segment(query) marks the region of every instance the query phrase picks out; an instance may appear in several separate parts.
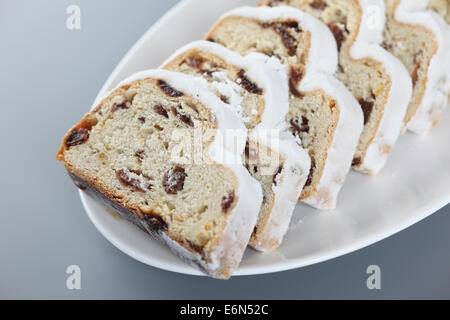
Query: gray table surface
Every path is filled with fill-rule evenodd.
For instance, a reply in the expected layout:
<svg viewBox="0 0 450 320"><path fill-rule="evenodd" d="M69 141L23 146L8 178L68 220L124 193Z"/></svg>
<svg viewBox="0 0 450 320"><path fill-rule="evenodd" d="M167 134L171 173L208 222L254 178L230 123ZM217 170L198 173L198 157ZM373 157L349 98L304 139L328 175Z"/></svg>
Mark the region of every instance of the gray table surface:
<svg viewBox="0 0 450 320"><path fill-rule="evenodd" d="M89 107L108 75L139 36L172 6L177 0L69 0L0 0L0 90L2 117L0 128L0 175L1 179L0 224L0 298L63 299L328 299L382 299L450 298L450 205L424 221L396 235L360 251L323 263L291 271L266 275L233 278L229 282L172 273L147 266L125 255L108 242L94 227L84 212L76 189L54 157L63 134ZM71 3L81 7L81 30L69 31L66 27L66 9ZM382 290L368 290L366 268L370 265L380 265L382 272ZM66 267L77 264L81 269L81 290L67 290L66 285Z"/></svg>

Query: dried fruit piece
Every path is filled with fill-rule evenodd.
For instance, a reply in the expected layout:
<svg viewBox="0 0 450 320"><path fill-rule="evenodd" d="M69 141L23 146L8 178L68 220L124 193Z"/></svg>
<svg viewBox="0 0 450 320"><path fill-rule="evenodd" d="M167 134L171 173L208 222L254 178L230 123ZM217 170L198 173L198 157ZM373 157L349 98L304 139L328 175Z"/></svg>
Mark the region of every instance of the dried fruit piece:
<svg viewBox="0 0 450 320"><path fill-rule="evenodd" d="M305 187L307 187L311 185L312 184L313 176L316 170L316 164L315 160L313 156L311 156L311 167L307 180L305 184Z"/></svg>
<svg viewBox="0 0 450 320"><path fill-rule="evenodd" d="M153 107L154 112L160 115L166 117L164 118L169 118L168 113L161 105L157 105Z"/></svg>
<svg viewBox="0 0 450 320"><path fill-rule="evenodd" d="M129 101L127 100L123 100L122 102L118 103L114 103L114 104L111 110L113 112L117 112L115 111L129 109L130 105L131 105Z"/></svg>
<svg viewBox="0 0 450 320"><path fill-rule="evenodd" d="M205 60L202 57L198 56L193 56L184 61L189 67L196 69L206 77L211 78L214 72L215 72L218 70L213 68L212 70L202 68L203 65Z"/></svg>
<svg viewBox="0 0 450 320"><path fill-rule="evenodd" d="M202 57L198 56L191 56L193 57L189 57L186 61L187 65L191 67L191 68L200 69L204 61Z"/></svg>
<svg viewBox="0 0 450 320"><path fill-rule="evenodd" d="M359 158L354 158L352 162L352 166L356 166L356 167L360 165L361 163L361 158L357 157Z"/></svg>
<svg viewBox="0 0 450 320"><path fill-rule="evenodd" d="M312 177L314 173L315 172L311 169L308 176L307 180L305 184L305 187L307 187L311 185L312 183Z"/></svg>
<svg viewBox="0 0 450 320"><path fill-rule="evenodd" d="M168 226L166 222L159 216L155 214L151 213L145 213L144 218L144 219L148 224L150 228L150 229L158 231L163 231L163 232L168 230Z"/></svg>
<svg viewBox="0 0 450 320"><path fill-rule="evenodd" d="M291 94L295 97L301 99L304 97L304 94L297 90L297 88L293 83L292 81L289 81L289 85Z"/></svg>
<svg viewBox="0 0 450 320"><path fill-rule="evenodd" d="M178 111L175 107L171 107L172 114L177 118L183 122L191 127L194 127L194 123L192 121L191 117L188 115L183 114L178 112Z"/></svg>
<svg viewBox="0 0 450 320"><path fill-rule="evenodd" d="M296 86L299 82L300 83L304 76L304 70L300 68L295 68L293 67L292 66L290 74L291 80Z"/></svg>
<svg viewBox="0 0 450 320"><path fill-rule="evenodd" d="M274 174L273 179L273 183L276 187L277 186L278 180L277 180L279 175L280 175L283 169L283 165L280 165L276 173Z"/></svg>
<svg viewBox="0 0 450 320"><path fill-rule="evenodd" d="M220 97L221 101L227 104L229 104L229 100L228 97L224 96L226 95L221 95Z"/></svg>
<svg viewBox="0 0 450 320"><path fill-rule="evenodd" d="M264 28L272 28L275 32L281 36L283 43L288 50L288 54L291 56L295 56L297 51L297 45L298 47L297 39L290 33L292 32L297 33L302 32L298 25L298 22L294 21L289 22L285 22L263 23L260 25Z"/></svg>
<svg viewBox="0 0 450 320"><path fill-rule="evenodd" d="M393 48L392 44L384 42L380 45L386 50L389 51L393 49Z"/></svg>
<svg viewBox="0 0 450 320"><path fill-rule="evenodd" d="M143 125L146 121L146 118L144 117L139 117L138 119Z"/></svg>
<svg viewBox="0 0 450 320"><path fill-rule="evenodd" d="M221 203L222 211L225 213L227 213L231 207L234 201L235 197L235 195L233 191L232 193L231 193L227 195L222 198L222 205Z"/></svg>
<svg viewBox="0 0 450 320"><path fill-rule="evenodd" d="M336 101L334 100L332 101L331 101L329 106L332 111L336 106Z"/></svg>
<svg viewBox="0 0 450 320"><path fill-rule="evenodd" d="M146 192L141 183L138 179L133 178L123 169L116 171L116 176L121 183L125 186L131 187L134 191L138 192L142 192L144 193Z"/></svg>
<svg viewBox="0 0 450 320"><path fill-rule="evenodd" d="M270 1L267 5L271 7L275 6L276 4L283 1L284 0L274 0Z"/></svg>
<svg viewBox="0 0 450 320"><path fill-rule="evenodd" d="M324 10L327 6L327 4L322 0L314 0L311 4L310 2L310 7L317 10Z"/></svg>
<svg viewBox="0 0 450 320"><path fill-rule="evenodd" d="M158 80L158 85L162 91L166 94L171 97L180 97L184 95L183 93L179 91L168 85L165 81L161 80Z"/></svg>
<svg viewBox="0 0 450 320"><path fill-rule="evenodd" d="M291 127L291 131L295 134L299 136L300 136L300 134L304 132L309 133L310 128L309 125L309 121L306 117L302 116L302 123L300 124L299 125L298 120L291 119L290 121Z"/></svg>
<svg viewBox="0 0 450 320"><path fill-rule="evenodd" d="M87 129L83 128L78 128L80 129L74 129L68 137L65 142L65 146L70 147L80 145L86 142L89 138L89 132Z"/></svg>
<svg viewBox="0 0 450 320"><path fill-rule="evenodd" d="M364 124L367 124L370 118L370 116L373 110L374 104L374 102L372 101L368 101L362 98L360 98L359 101L360 104L364 115Z"/></svg>
<svg viewBox="0 0 450 320"><path fill-rule="evenodd" d="M303 79L304 73L303 69L299 68L296 68L292 67L291 69L289 85L290 89L290 91L295 97L299 98L303 98L305 96L296 88L298 87L298 83Z"/></svg>
<svg viewBox="0 0 450 320"><path fill-rule="evenodd" d="M135 156L142 160L143 160L145 155L145 151L143 150L138 150L137 152L136 150Z"/></svg>
<svg viewBox="0 0 450 320"><path fill-rule="evenodd" d="M187 175L184 168L180 166L177 165L166 172L163 177L163 182L162 182L164 189L166 193L174 195L183 190L184 189L184 185L185 179Z"/></svg>
<svg viewBox="0 0 450 320"><path fill-rule="evenodd" d="M328 26L332 33L336 41L338 50L340 50L343 42L345 41L346 37L344 30L336 24L330 23Z"/></svg>
<svg viewBox="0 0 450 320"><path fill-rule="evenodd" d="M196 244L191 241L186 239L186 241L185 241L189 247L190 248L195 252L200 253L198 254L203 254L203 247L200 246Z"/></svg>
<svg viewBox="0 0 450 320"><path fill-rule="evenodd" d="M237 83L246 90L251 93L255 94L262 95L263 91L262 89L258 88L258 86L252 82L246 77L245 72L244 70L240 70L238 74L239 78L237 79Z"/></svg>

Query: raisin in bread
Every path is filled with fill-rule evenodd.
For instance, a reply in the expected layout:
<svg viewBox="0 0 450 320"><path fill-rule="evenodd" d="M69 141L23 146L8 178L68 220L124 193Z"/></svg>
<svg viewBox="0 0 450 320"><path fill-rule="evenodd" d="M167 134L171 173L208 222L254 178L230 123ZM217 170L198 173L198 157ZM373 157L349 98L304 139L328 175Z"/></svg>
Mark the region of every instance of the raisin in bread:
<svg viewBox="0 0 450 320"><path fill-rule="evenodd" d="M336 77L343 82L359 102L364 113L364 127L353 163L353 168L368 174L377 174L384 166L391 150L400 135L403 125L403 121L412 91L410 77L401 62L378 45L382 42L382 33L384 25L384 4L382 0L263 0L261 4L270 6L287 5L295 7L309 13L327 24L336 39L339 51L339 66Z"/></svg>
<svg viewBox="0 0 450 320"><path fill-rule="evenodd" d="M255 226L262 199L261 187L249 174L241 160L246 145L246 134L235 136L233 145L228 145L226 139L218 139L230 129L246 133L246 128L234 113L208 89L204 80L162 70L150 70L131 77L121 84L75 126L71 129L64 139L56 159L62 162L77 185L82 189L102 200L110 207L151 235L165 243L177 254L187 262L198 267L210 276L218 278L229 278L238 265ZM176 136L191 137L199 134L202 148L192 151L192 143L180 143Z"/></svg>
<svg viewBox="0 0 450 320"><path fill-rule="evenodd" d="M266 7L253 8L243 7L234 10L223 16L207 35L208 40L222 45L242 55L258 52L277 57L289 68L290 100L289 111L286 118L292 133L309 153L311 158L311 170L300 199L311 206L321 209L335 209L339 192L349 171L363 125L363 114L357 102L346 88L332 76L337 67L337 49L333 36L326 26L313 17L293 8L285 7L272 8Z"/></svg>
<svg viewBox="0 0 450 320"><path fill-rule="evenodd" d="M433 12L426 9L427 1L409 0L405 1L395 0L386 0L387 12L387 26L384 36L384 46L403 62L411 75L413 83L413 95L404 121L407 128L416 133L422 134L427 133L435 127L440 119L444 108L447 104L448 94L448 85L449 57L448 50L449 42L448 29L443 19Z"/></svg>
<svg viewBox="0 0 450 320"><path fill-rule="evenodd" d="M310 159L307 153L287 131L285 117L289 109L289 92L287 70L278 59L256 54L244 57L218 44L205 41L196 41L180 49L162 65L166 69L206 78L221 99L235 109L251 132L248 141L244 161L251 175L260 182L263 192L263 202L258 221L250 241L251 246L260 251L270 251L279 247L286 232L294 209L310 171Z"/></svg>

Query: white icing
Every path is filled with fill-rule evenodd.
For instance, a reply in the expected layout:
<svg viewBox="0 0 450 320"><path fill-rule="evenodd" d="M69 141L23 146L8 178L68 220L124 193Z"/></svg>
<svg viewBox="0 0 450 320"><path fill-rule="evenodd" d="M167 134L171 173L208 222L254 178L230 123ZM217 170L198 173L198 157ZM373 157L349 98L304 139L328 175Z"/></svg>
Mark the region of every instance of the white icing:
<svg viewBox="0 0 450 320"><path fill-rule="evenodd" d="M261 86L271 93L266 92L266 108L261 122L250 134L250 138L260 143L268 146L280 154L281 158L284 159L283 168L276 180L277 183L272 185L272 190L274 194L274 204L265 225L258 229L258 238L250 243L253 248L263 252L272 250L281 244L283 238L288 230L292 215L309 174L311 162L308 152L301 147L301 141L297 142L288 129L285 119L289 109L289 81L287 69L279 60L259 53L250 53L246 58L261 61L266 67L269 81ZM273 141L269 141L271 137L268 131L274 129L280 135Z"/></svg>
<svg viewBox="0 0 450 320"><path fill-rule="evenodd" d="M244 113L242 105L246 91L239 85L231 80L228 76L226 72L217 71L212 73L211 76L214 80L211 84L211 89L215 91L217 90L222 95L228 98L228 105L233 108L239 117L246 123L250 122L252 120L249 118L244 116Z"/></svg>
<svg viewBox="0 0 450 320"><path fill-rule="evenodd" d="M280 128L285 125L285 116L289 110L289 105L279 99L283 96L285 87L282 80L276 82L272 80L280 77L280 70L284 75L287 72L285 67L274 57L266 59L266 56L259 53L253 53L244 57L218 44L207 41L194 41L179 49L161 65L163 67L184 53L190 50L195 49L208 52L216 55L224 59L227 63L238 67L245 70L245 74L249 78L259 87L263 89L263 93L266 104L266 108L273 107L273 110L268 110L263 113L261 122L256 129L265 129ZM229 80L227 76L223 75L213 84L220 92L228 97L235 97L229 104L235 107L240 105L244 94L245 90L234 82ZM217 72L212 75L216 76Z"/></svg>
<svg viewBox="0 0 450 320"><path fill-rule="evenodd" d="M188 93L193 97L201 102L210 109L218 121L218 136L224 137L223 146L218 143L212 144L210 152L213 156L214 160L222 156L226 158L223 150L229 150L228 157L235 153L237 158L243 153L246 143L247 130L241 121L234 112L230 112L228 105L224 103L210 90L207 82L203 79L164 70L147 70L135 74L121 82L118 86L122 86L130 83L136 80L148 78L154 78L164 80L172 87L182 92ZM235 133L237 139L230 137L230 133ZM241 161L233 161L234 157L230 157L230 162L238 163ZM215 139L217 141L222 139Z"/></svg>
<svg viewBox="0 0 450 320"><path fill-rule="evenodd" d="M438 50L435 55L431 59L427 75L427 82L425 92L418 109L411 121L407 125L408 129L419 134L424 134L429 132L440 117L444 108L446 107L448 100L450 76L448 74L450 70L449 47L450 40L449 29L445 21L434 12L427 10L428 1L424 0L402 0L397 7L395 14L395 19L400 22L421 26L429 30L433 33L438 44Z"/></svg>
<svg viewBox="0 0 450 320"><path fill-rule="evenodd" d="M218 44L205 41L195 41L176 51L163 65L163 67L192 50L204 51L221 58L228 64L243 70L250 81L254 83L263 90L265 104L260 123L253 129L249 138L252 145L260 144L269 148L274 152L278 153L284 161L282 171L278 177L277 185L272 188L274 195L274 204L265 224L258 228L257 240L250 243L252 247L260 251L267 251L275 249L281 242L288 229L293 211L309 174L310 166L310 159L308 154L294 139L291 134L287 133L286 116L289 110L289 98L288 73L286 67L276 58L271 58L259 53L253 53L244 57ZM223 94L229 97L231 95L230 90L242 95L241 90L235 89L237 85L223 73L220 84L214 81L213 85ZM240 104L243 97L239 101L235 98L235 103ZM275 131L275 136L269 135ZM232 98L229 104L233 104Z"/></svg>
<svg viewBox="0 0 450 320"><path fill-rule="evenodd" d="M330 30L323 23L306 13L292 7L280 6L278 7L260 7L256 8L246 7L238 8L224 15L223 18L231 16L240 16L266 22L287 19L298 21L300 28L311 32L311 45L305 75L299 85L299 91L304 92L315 90L322 90L336 100L339 111L339 118L333 140L329 150L323 172L317 187L317 191L309 198L302 201L318 209L334 209L337 203L338 195L349 172L363 126L363 114L358 103L345 86L332 76L336 72L338 64L338 55L336 42Z"/></svg>
<svg viewBox="0 0 450 320"><path fill-rule="evenodd" d="M358 0L362 11L362 20L359 27L357 38L350 51L351 57L355 59L361 59L369 57L382 63L387 74L391 77L392 83L387 102L384 107L384 113L377 131L376 132L372 142L365 151L366 153L358 170L372 174L378 173L384 166L387 160L389 153L388 151L394 146L401 132L403 121L412 92L412 86L410 77L406 69L400 61L381 47L380 45L383 40L383 34L386 17L384 0Z"/></svg>
<svg viewBox="0 0 450 320"><path fill-rule="evenodd" d="M383 34L385 26L386 20L386 11L385 4L384 0L359 0L359 5L362 11L362 19L360 24L357 42L360 41L368 43L372 43L381 44L383 41Z"/></svg>
<svg viewBox="0 0 450 320"><path fill-rule="evenodd" d="M267 219L265 225L258 229L258 237L249 244L258 251L265 252L278 248L288 230L292 215L307 179L311 165L311 161L308 154L296 141L290 133L285 131L281 132L280 139L275 142L271 142L265 141L263 136L259 136L257 142L269 145L279 153L284 160L283 165L283 169L276 179L276 184L272 184L272 190L274 194L274 203L270 214ZM252 134L258 134L254 130Z"/></svg>
<svg viewBox="0 0 450 320"><path fill-rule="evenodd" d="M302 91L323 90L329 95L335 99L337 103L336 108L339 108L339 118L331 146L327 151L327 158L323 173L317 186L317 192L310 198L302 201L316 208L332 210L336 208L339 193L350 170L352 161L356 150L363 127L363 114L359 104L345 86L333 76L317 73L314 80L308 83L301 84L300 88Z"/></svg>
<svg viewBox="0 0 450 320"><path fill-rule="evenodd" d="M227 145L228 140L215 139L210 146L209 155L213 161L226 167L232 171L238 180L238 188L235 192L236 205L232 211L228 213L228 219L224 230L217 244L209 250L210 261L205 261L200 255L194 254L182 247L165 234L159 235L162 239L173 251L184 259L191 261L193 265L199 266L211 276L225 278L238 267L256 222L262 201L262 191L258 182L252 178L242 164L241 159L247 139L247 134L235 136L233 146ZM128 84L136 80L148 78L161 79L177 90L190 95L211 110L217 120L219 132L225 135L227 129L236 129L242 132L247 132L241 121L214 93L209 90L206 80L164 70L148 70L133 75L120 83L118 87ZM224 161L224 159L231 159L234 161Z"/></svg>
<svg viewBox="0 0 450 320"><path fill-rule="evenodd" d="M412 93L412 82L408 72L401 61L388 52L379 45L383 40L383 34L386 16L385 0L359 0L360 5L363 12L363 16L357 38L350 50L351 58L358 59L369 58L382 63L384 70L391 79L391 87L389 91L388 100L384 107L384 112L380 124L373 140L367 149L366 153L358 170L370 174L377 174L384 167L391 149L395 144L401 132L403 122Z"/></svg>

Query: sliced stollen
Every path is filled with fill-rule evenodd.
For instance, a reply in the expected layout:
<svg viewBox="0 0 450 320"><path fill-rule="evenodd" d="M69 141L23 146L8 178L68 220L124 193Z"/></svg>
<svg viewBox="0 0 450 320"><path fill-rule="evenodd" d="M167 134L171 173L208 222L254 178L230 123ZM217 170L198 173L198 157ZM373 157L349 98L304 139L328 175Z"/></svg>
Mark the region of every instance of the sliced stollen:
<svg viewBox="0 0 450 320"><path fill-rule="evenodd" d="M310 169L310 159L308 154L288 132L285 118L289 110L289 90L287 68L277 59L255 53L244 57L218 44L205 41L195 41L176 51L163 65L165 69L202 77L208 81L219 97L237 111L250 131L244 162L251 175L262 184L263 202L258 221L250 241L251 246L260 251L270 251L278 248L289 226L293 211L308 177Z"/></svg>
<svg viewBox="0 0 450 320"><path fill-rule="evenodd" d="M448 0L429 0L428 4L428 8L434 11L438 14L445 20L447 24L450 24L450 1Z"/></svg>
<svg viewBox="0 0 450 320"><path fill-rule="evenodd" d="M413 94L404 122L408 129L419 134L425 134L431 131L438 123L448 100L449 62L448 48L449 44L448 28L444 21L435 13L426 9L427 1L411 0L404 1L396 0L386 0L387 12L387 26L384 35L384 47L386 48L403 62L411 75L413 83Z"/></svg>
<svg viewBox="0 0 450 320"><path fill-rule="evenodd" d="M230 129L245 133L246 129L240 120L209 88L205 80L163 70L150 70L135 75L124 81L66 134L57 157L64 165L77 186L94 196L148 233L169 246L171 250L191 265L196 266L212 277L226 279L237 268L255 226L262 201L262 192L259 183L251 177L242 162L246 141L246 134L236 135L232 146L227 139L222 139ZM197 134L201 138L195 141L204 148L192 151L192 143L181 143L177 137L188 137L190 141Z"/></svg>
<svg viewBox="0 0 450 320"><path fill-rule="evenodd" d="M293 135L300 138L300 143L309 152L311 159L311 170L300 199L311 206L321 209L335 209L339 192L349 171L363 125L363 114L357 102L343 84L336 80L332 75L337 67L337 49L333 36L326 26L311 16L293 8L287 7L270 8L266 7L242 7L231 11L223 16L207 35L207 40L218 43L242 55L258 52L277 57L289 68L290 78L290 93L289 111L286 117Z"/></svg>
<svg viewBox="0 0 450 320"><path fill-rule="evenodd" d="M370 174L377 174L384 166L392 148L395 144L402 130L403 121L412 92L411 80L407 71L400 61L381 47L383 30L385 22L385 7L382 0L263 0L260 5L276 6L287 5L300 9L314 16L326 24L332 32L337 42L339 51L339 67L336 74L337 78L344 83L358 101L364 113L364 127L353 163L353 169Z"/></svg>
<svg viewBox="0 0 450 320"><path fill-rule="evenodd" d="M428 9L430 9L437 13L441 17L444 19L447 25L447 31L445 39L446 39L447 47L448 56L446 60L446 64L443 66L446 70L447 78L447 82L445 88L445 92L446 90L448 96L446 105L448 106L450 103L450 0L429 0L428 5ZM440 18L435 18L438 19Z"/></svg>

